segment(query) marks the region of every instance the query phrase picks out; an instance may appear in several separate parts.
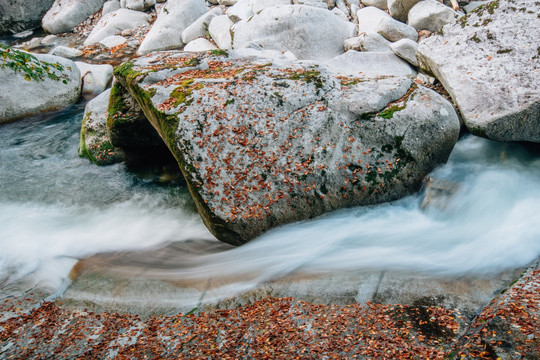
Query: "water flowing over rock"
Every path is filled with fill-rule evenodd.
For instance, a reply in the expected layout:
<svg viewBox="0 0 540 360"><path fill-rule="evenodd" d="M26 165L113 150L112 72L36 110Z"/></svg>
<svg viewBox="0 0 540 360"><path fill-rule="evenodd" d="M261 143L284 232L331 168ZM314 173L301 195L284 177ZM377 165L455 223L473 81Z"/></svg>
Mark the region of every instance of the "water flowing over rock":
<svg viewBox="0 0 540 360"><path fill-rule="evenodd" d="M54 0L45 0L34 2L23 0L12 0L8 1L0 1L0 34L7 34L16 33L25 30L40 27L42 18L52 5Z"/></svg>
<svg viewBox="0 0 540 360"><path fill-rule="evenodd" d="M79 99L81 88L80 73L77 67L73 61L53 55L33 54L37 60L32 60L27 64L41 68L44 66L48 67L51 74L55 74L59 79L52 79L46 76L41 80L25 79L25 73L16 73L9 69L0 69L0 123L18 119L23 117L35 115L42 112L59 109L74 103ZM60 64L65 70L55 69L51 66L43 63Z"/></svg>
<svg viewBox="0 0 540 360"><path fill-rule="evenodd" d="M480 7L463 17L456 24L444 26L442 35L433 36L422 41L418 47L417 56L421 67L438 78L458 106L468 129L474 134L501 141L523 141L540 142L540 89L538 83L540 68L540 51L538 45L538 14L540 10L540 3L523 0L493 1Z"/></svg>
<svg viewBox="0 0 540 360"><path fill-rule="evenodd" d="M274 227L290 222L311 218L332 210L348 206L363 205L396 199L417 189L425 175L437 165L446 161L459 133L459 121L451 104L431 90L417 86L410 78L386 76L378 78L339 76L329 71L324 65L263 59L235 59L222 55L222 50L213 53L197 54L178 52L160 52L124 64L114 71L117 79L137 101L147 117L178 161L198 209L206 225L218 239L235 245L241 244Z"/></svg>
<svg viewBox="0 0 540 360"><path fill-rule="evenodd" d="M56 0L52 6L42 19L42 27L47 31L54 34L71 31L75 27L91 15L101 9L105 1L106 0Z"/></svg>
<svg viewBox="0 0 540 360"><path fill-rule="evenodd" d="M299 59L326 60L344 52L344 40L356 34L355 26L351 23L342 20L328 10L316 7L301 5L285 5L266 8L248 19L236 23L231 30L233 37L233 48L238 49L248 47L252 44L256 44L266 49L285 51L290 51Z"/></svg>

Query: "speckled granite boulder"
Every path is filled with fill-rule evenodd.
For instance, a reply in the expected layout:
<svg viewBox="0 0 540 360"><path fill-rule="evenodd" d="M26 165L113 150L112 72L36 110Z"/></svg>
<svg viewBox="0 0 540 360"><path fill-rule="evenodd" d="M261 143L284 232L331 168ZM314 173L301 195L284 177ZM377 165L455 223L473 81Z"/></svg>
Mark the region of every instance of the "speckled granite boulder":
<svg viewBox="0 0 540 360"><path fill-rule="evenodd" d="M160 52L121 65L115 72L117 79L137 101L147 117L177 159L202 218L209 229L220 240L237 245L245 242L276 226L295 221L311 218L339 208L394 200L418 189L423 177L437 165L446 161L458 137L459 121L451 104L431 90L416 86L409 77L388 76L371 78L337 75L323 65L258 58L247 59L224 55L223 50L208 53Z"/></svg>
<svg viewBox="0 0 540 360"><path fill-rule="evenodd" d="M540 63L540 51L538 40L540 33L538 29L540 2L533 2L526 0L502 0L485 4L458 20L457 24L444 26L442 35L433 36L422 41L417 50L417 55L420 67L436 76L444 86L458 106L468 129L475 134L501 141L523 141L540 142L540 89L539 85Z"/></svg>

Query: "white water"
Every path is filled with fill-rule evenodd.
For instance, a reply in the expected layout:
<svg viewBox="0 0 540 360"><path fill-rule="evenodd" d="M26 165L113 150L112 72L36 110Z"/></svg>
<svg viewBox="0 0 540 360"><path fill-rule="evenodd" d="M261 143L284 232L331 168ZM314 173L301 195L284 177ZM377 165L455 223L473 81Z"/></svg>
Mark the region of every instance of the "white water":
<svg viewBox="0 0 540 360"><path fill-rule="evenodd" d="M250 286L258 282L281 277L297 270L310 273L334 271L393 269L451 275L488 273L525 265L540 255L540 157L532 155L518 145L501 144L470 136L459 141L448 163L435 171L431 176L456 182L461 185L442 211L435 208L419 210L420 194L392 203L369 207L342 210L311 221L293 224L276 229L241 247L215 253L195 254L172 268L154 272L159 277L201 280L216 277L238 277L237 287ZM10 282L30 274L36 280L58 286L78 258L105 251L133 250L193 239L212 239L200 221L185 190L174 186L157 186L151 182L141 180L121 166L99 168L76 156L81 108L48 117L0 126L0 284Z"/></svg>

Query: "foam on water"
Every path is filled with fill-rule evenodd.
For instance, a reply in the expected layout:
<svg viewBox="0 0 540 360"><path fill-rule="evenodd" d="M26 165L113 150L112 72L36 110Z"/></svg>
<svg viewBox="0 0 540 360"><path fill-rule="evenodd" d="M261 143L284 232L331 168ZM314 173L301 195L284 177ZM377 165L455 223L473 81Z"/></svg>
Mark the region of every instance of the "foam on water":
<svg viewBox="0 0 540 360"><path fill-rule="evenodd" d="M195 254L175 269L156 270L156 277L200 280L218 276L238 279L236 288L247 288L259 282L280 277L297 270L310 273L337 271L390 269L452 275L493 272L525 265L540 255L540 158L531 154L519 145L502 144L467 135L458 142L448 163L433 172L432 177L458 183L457 192L444 201L444 207L430 207L420 210L421 195L415 195L392 203L342 210L315 219L278 228L241 247L221 251ZM31 273L37 281L48 281L57 287L78 258L105 251L135 250L191 239L213 239L200 220L185 189L171 186L157 187L140 180L120 165L99 168L76 156L82 106L58 114L0 126L0 279L9 282Z"/></svg>

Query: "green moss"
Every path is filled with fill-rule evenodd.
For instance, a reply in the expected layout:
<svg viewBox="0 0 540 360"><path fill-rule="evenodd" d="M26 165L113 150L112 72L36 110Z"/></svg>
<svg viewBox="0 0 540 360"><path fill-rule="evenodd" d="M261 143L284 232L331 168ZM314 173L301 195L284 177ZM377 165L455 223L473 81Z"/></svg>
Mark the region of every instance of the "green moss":
<svg viewBox="0 0 540 360"><path fill-rule="evenodd" d="M296 80L297 81L299 80L304 81L308 83L314 83L315 87L317 88L321 88L324 86L324 82L321 76L320 75L320 71L314 70L308 70L306 71L294 73L288 77L292 80Z"/></svg>
<svg viewBox="0 0 540 360"><path fill-rule="evenodd" d="M502 50L498 50L497 53L498 54L504 54L509 53L514 50L512 49L500 49Z"/></svg>
<svg viewBox="0 0 540 360"><path fill-rule="evenodd" d="M189 79L184 81L177 87L171 92L170 96L176 99L173 106L177 107L183 104L187 105L191 104L192 100L191 97L193 88L191 86L195 80Z"/></svg>
<svg viewBox="0 0 540 360"><path fill-rule="evenodd" d="M480 43L481 41L478 37L476 33L468 40L472 40L477 43Z"/></svg>
<svg viewBox="0 0 540 360"><path fill-rule="evenodd" d="M220 56L228 56L228 52L226 50L218 49L214 49L216 50L212 50L209 52L213 55Z"/></svg>
<svg viewBox="0 0 540 360"><path fill-rule="evenodd" d="M390 119L394 117L394 113L405 109L407 105L408 101L414 98L414 92L417 88L417 86L414 82L407 92L400 101L389 106L388 106L376 115L376 116L380 117L384 119Z"/></svg>

